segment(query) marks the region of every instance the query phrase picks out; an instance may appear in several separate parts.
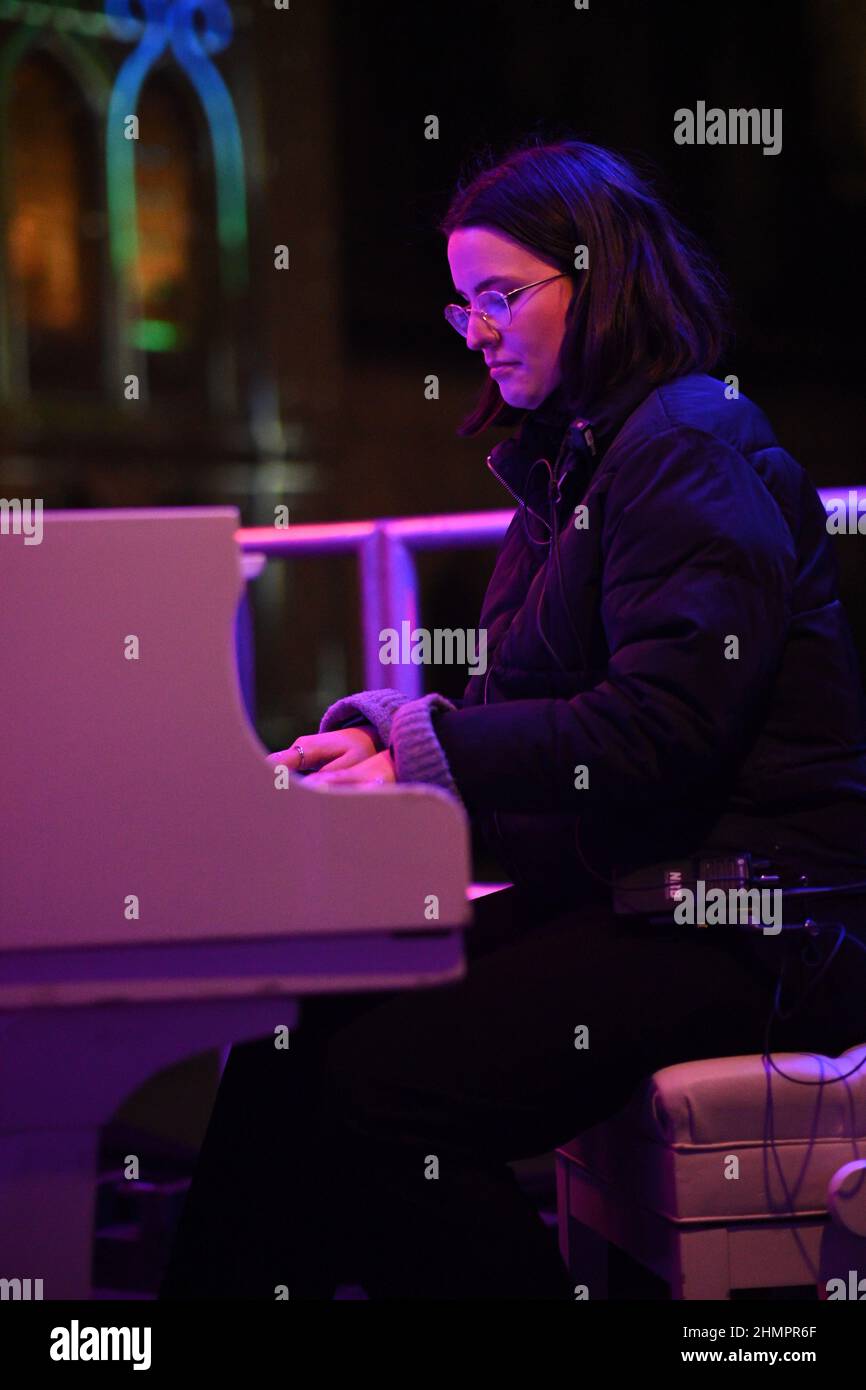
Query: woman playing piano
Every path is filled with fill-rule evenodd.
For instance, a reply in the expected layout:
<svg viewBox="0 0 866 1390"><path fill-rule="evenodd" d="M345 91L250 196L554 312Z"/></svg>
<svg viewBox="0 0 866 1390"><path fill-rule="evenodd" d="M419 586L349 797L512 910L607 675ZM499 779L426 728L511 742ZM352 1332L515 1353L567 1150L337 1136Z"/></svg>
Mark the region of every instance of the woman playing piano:
<svg viewBox="0 0 866 1390"><path fill-rule="evenodd" d="M481 397L458 433L518 426L487 458L516 507L481 608L488 669L471 677L461 700L369 689L338 701L311 733L272 758L321 781L432 782L459 798L514 886L475 900L465 979L437 989L306 1003L290 1070L268 1040L234 1049L222 1080L162 1297L291 1297L328 1299L342 1280L358 1281L371 1298L572 1298L581 1272L567 1274L553 1239L508 1164L547 1152L614 1114L657 1069L689 1060L762 1052L780 968L792 993L773 1024L769 1049L838 1052L865 1041L866 952L832 925L862 932L866 909L858 896L787 899L784 922L820 921L819 931L696 927L653 916L635 881L664 897L673 865L740 864L778 887L851 883L866 878L866 725L855 656L839 597L823 508L815 489L731 373L713 376L726 344L724 293L710 262L642 175L623 159L584 142L524 145L459 186L442 225L456 298L444 313L485 371Z"/></svg>

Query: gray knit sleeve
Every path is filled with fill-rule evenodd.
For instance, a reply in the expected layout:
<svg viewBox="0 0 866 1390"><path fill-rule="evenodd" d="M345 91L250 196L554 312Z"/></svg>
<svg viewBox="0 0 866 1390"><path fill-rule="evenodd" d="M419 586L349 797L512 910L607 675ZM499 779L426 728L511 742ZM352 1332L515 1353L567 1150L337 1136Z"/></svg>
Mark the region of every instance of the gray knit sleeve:
<svg viewBox="0 0 866 1390"><path fill-rule="evenodd" d="M426 782L440 786L459 799L460 795L441 745L434 731L431 716L437 710L456 710L456 705L436 692L414 700L408 700L393 712L389 742L398 782Z"/></svg>

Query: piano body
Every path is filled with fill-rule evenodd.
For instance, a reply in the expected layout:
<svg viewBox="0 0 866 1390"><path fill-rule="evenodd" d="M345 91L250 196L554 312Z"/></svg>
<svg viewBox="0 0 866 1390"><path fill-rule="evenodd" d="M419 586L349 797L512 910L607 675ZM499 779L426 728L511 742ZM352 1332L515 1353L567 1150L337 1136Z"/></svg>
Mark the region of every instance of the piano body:
<svg viewBox="0 0 866 1390"><path fill-rule="evenodd" d="M45 1299L89 1297L98 1133L122 1101L149 1076L189 1055L296 1025L305 993L426 986L459 978L465 969L462 934L471 919L469 825L461 805L432 785L310 786L299 776L280 788L241 702L233 627L244 584L236 541L236 508L44 512L41 544L0 535L0 631L4 672L0 702L4 738L0 812L0 1278L42 1279Z"/></svg>

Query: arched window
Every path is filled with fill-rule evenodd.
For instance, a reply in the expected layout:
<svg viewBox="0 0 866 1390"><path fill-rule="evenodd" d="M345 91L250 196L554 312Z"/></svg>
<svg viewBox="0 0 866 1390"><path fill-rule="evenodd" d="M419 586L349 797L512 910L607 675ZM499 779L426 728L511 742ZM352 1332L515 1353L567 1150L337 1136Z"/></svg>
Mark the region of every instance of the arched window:
<svg viewBox="0 0 866 1390"><path fill-rule="evenodd" d="M148 354L148 379L151 393L204 391L208 344L219 309L218 264L213 170L207 133L200 111L173 73L162 69L150 75L142 91L138 110L139 128L135 167L138 243L135 275L139 314L130 327L135 346Z"/></svg>
<svg viewBox="0 0 866 1390"><path fill-rule="evenodd" d="M0 392L9 397L100 394L106 404L119 405L129 375L137 377L145 401L186 398L194 413L230 413L238 408L237 328L248 281L245 177L242 141L231 93L211 57L227 46L232 34L231 13L223 8L208 15L207 24L182 0L166 0L173 12L116 28L126 0L106 0L107 17L69 9L55 26L58 10L34 6L33 23L16 29L0 49L0 291ZM122 63L104 51L103 38L134 44Z"/></svg>
<svg viewBox="0 0 866 1390"><path fill-rule="evenodd" d="M40 49L26 55L13 72L8 108L6 252L12 334L16 360L13 389L60 392L98 391L101 386L100 241L104 234L99 143L94 119L72 77L51 54Z"/></svg>

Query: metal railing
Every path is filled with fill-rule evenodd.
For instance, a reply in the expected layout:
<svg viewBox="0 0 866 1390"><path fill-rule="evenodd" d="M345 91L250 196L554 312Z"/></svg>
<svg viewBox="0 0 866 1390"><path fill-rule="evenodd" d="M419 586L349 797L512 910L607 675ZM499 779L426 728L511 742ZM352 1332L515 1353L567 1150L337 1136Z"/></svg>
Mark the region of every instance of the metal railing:
<svg viewBox="0 0 866 1390"><path fill-rule="evenodd" d="M502 539L514 514L513 509L293 526L286 528L253 527L239 529L235 535L242 553L245 577L252 578L260 572L267 557L355 552L359 562L365 689L394 688L415 699L424 693L420 666L405 663L383 664L379 655L384 629L400 630L402 622L408 621L413 629L419 625L419 587L415 556L418 551L463 548L496 543ZM866 534L866 488L837 487L817 489L827 512L845 507L850 518L857 518L862 504L862 534ZM245 666L252 662L252 652L244 650L250 638L238 629L238 648L243 684Z"/></svg>
<svg viewBox="0 0 866 1390"><path fill-rule="evenodd" d="M236 533L247 579L256 576L267 557L313 554L356 553L359 565L365 684L366 689L393 688L415 699L424 693L420 666L405 663L383 664L379 658L383 631L390 628L399 631L402 622L408 621L414 629L419 625L419 585L415 556L418 551L463 548L500 542L514 513L504 510L325 524L296 525L285 528L240 528Z"/></svg>

